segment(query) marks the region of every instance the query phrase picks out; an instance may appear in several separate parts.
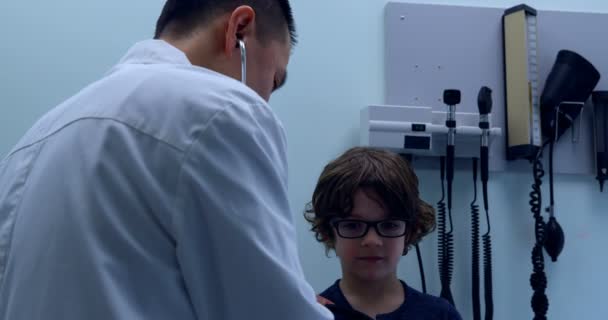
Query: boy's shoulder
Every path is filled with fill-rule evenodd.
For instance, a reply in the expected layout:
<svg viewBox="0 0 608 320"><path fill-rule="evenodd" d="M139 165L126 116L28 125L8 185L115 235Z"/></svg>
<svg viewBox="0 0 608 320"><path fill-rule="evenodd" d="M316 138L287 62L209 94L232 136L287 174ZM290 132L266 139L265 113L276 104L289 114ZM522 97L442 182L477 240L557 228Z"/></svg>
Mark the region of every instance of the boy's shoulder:
<svg viewBox="0 0 608 320"><path fill-rule="evenodd" d="M319 294L322 297L329 300L334 304L338 305L342 305L347 302L344 297L339 286L339 281L341 280L336 280L332 285Z"/></svg>
<svg viewBox="0 0 608 320"><path fill-rule="evenodd" d="M336 282L329 287L320 294L318 295L330 301L324 306L329 309L334 316L334 320L372 320L368 316L352 308L344 296L339 286L340 280L336 280Z"/></svg>
<svg viewBox="0 0 608 320"><path fill-rule="evenodd" d="M446 299L423 293L407 285L405 282L401 281L405 290L405 299L403 305L395 311L385 315L383 319L427 319L450 320L462 320L461 316L455 308ZM339 286L339 279L336 282L322 292L320 296L334 303L326 306L333 312L336 320L349 319L347 320L362 319L371 319L365 315L352 308L344 296Z"/></svg>

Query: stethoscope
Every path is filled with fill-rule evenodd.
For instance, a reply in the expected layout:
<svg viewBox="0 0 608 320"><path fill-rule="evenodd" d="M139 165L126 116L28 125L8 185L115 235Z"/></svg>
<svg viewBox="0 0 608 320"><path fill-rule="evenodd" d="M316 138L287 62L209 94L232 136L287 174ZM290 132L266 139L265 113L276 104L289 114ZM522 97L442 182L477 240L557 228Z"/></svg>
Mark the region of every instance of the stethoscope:
<svg viewBox="0 0 608 320"><path fill-rule="evenodd" d="M247 77L246 70L247 61L246 54L246 47L244 42L242 39L238 39L238 47L240 48L241 56L241 82L245 84L246 82L246 75Z"/></svg>

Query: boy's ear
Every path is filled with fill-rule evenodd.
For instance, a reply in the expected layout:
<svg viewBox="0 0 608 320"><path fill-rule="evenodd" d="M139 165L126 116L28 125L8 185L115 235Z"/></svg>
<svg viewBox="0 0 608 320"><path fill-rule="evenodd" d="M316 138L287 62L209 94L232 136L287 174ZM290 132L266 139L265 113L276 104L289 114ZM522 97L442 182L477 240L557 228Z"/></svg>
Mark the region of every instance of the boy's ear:
<svg viewBox="0 0 608 320"><path fill-rule="evenodd" d="M333 245L333 242L330 236L326 234L322 234L322 241L328 243L332 243Z"/></svg>
<svg viewBox="0 0 608 320"><path fill-rule="evenodd" d="M321 232L320 235L320 239L322 242L332 246L333 248L333 242L332 237L324 232Z"/></svg>
<svg viewBox="0 0 608 320"><path fill-rule="evenodd" d="M409 251L410 246L415 245L415 243L412 243L410 242L412 237L408 233L405 238L404 241L404 249L402 255L402 256L406 256Z"/></svg>

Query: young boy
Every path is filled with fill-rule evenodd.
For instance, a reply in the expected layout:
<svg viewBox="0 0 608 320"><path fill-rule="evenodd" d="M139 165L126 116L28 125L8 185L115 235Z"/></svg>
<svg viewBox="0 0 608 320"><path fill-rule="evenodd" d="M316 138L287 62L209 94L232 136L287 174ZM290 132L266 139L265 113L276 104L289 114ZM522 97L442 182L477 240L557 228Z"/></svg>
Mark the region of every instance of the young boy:
<svg viewBox="0 0 608 320"><path fill-rule="evenodd" d="M365 319L402 320L406 319L461 320L460 314L444 299L424 294L410 287L397 277L397 267L400 257L406 254L410 246L418 242L435 228L435 216L433 208L419 198L418 179L409 164L395 153L371 148L357 147L347 151L324 168L305 213L306 220L310 222L317 239L325 245L327 252L334 249L341 262L342 277L320 295L319 301L324 304L333 312L337 320Z"/></svg>

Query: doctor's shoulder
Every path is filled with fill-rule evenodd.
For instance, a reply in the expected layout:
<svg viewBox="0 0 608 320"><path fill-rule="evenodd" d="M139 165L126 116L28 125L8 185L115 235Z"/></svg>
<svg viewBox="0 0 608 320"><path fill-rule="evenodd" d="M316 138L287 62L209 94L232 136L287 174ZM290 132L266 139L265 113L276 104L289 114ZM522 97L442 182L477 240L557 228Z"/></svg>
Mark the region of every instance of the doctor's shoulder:
<svg viewBox="0 0 608 320"><path fill-rule="evenodd" d="M172 104L178 108L186 108L186 112L195 112L199 109L208 110L219 110L231 106L250 108L253 106L261 107L265 109L269 108L268 104L254 91L240 82L224 75L205 68L193 66L180 66L161 70L151 78L153 78L146 90L151 92L158 91L163 93L161 99L166 103Z"/></svg>
<svg viewBox="0 0 608 320"><path fill-rule="evenodd" d="M228 122L239 127L244 130L252 130L257 131L258 126L272 136L284 138L284 128L278 117L263 98L253 90L236 80L207 69L193 66L173 66L166 68L159 68L148 75L148 80L139 90L153 97L143 98L153 104L153 108L167 121L172 118L184 135L193 137L213 123L224 123Z"/></svg>

